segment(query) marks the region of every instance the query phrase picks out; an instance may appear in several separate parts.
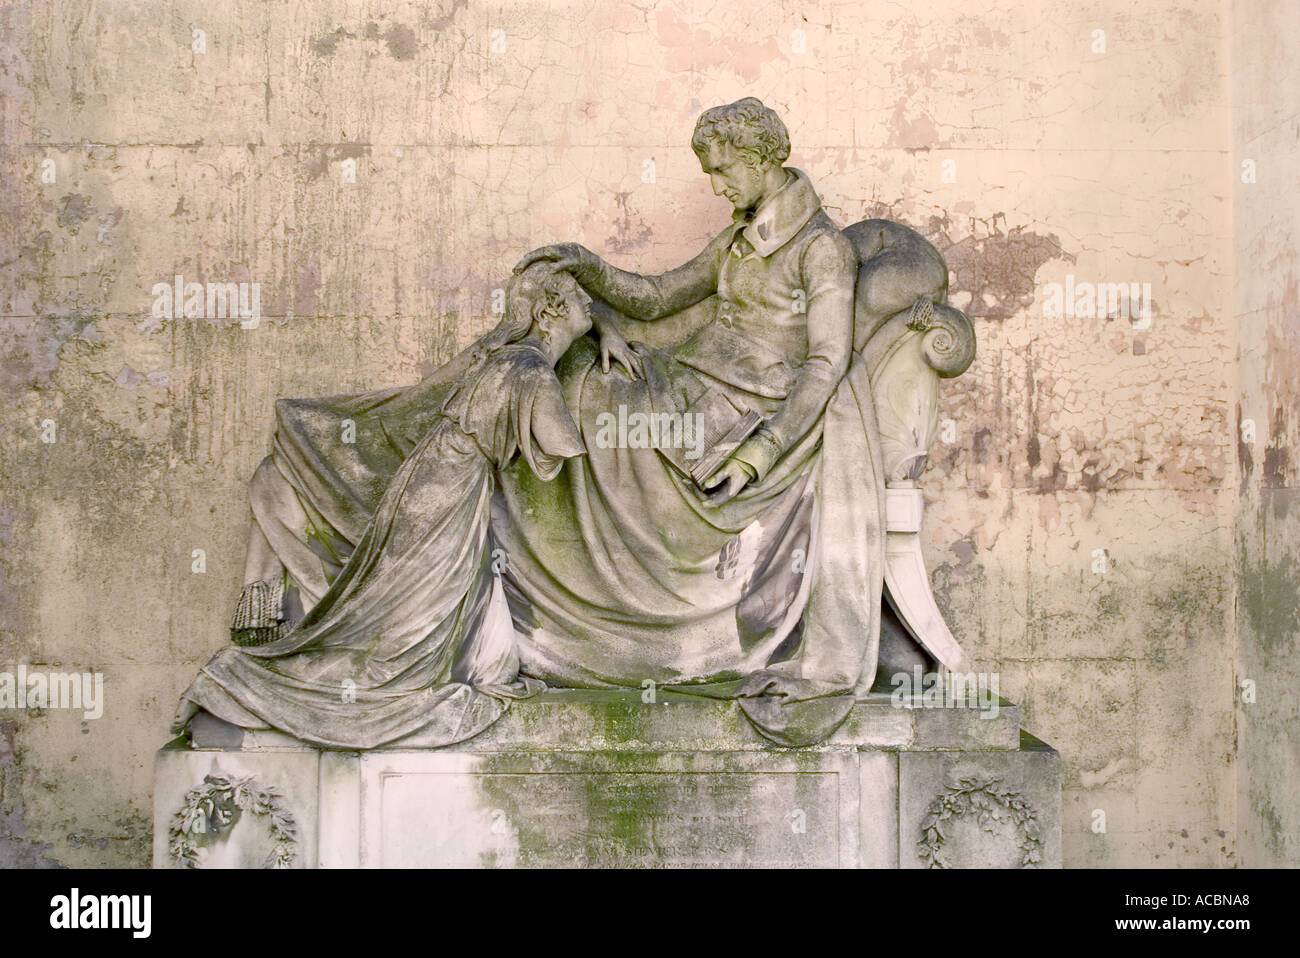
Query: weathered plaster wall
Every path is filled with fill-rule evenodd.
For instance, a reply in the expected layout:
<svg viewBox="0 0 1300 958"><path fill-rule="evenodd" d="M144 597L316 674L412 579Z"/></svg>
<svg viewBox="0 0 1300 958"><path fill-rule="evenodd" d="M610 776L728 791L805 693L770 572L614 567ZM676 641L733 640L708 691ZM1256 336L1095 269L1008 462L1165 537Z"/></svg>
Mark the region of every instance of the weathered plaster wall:
<svg viewBox="0 0 1300 958"><path fill-rule="evenodd" d="M933 2L917 6L840 3L437 3L127 1L106 3L0 2L0 156L8 201L0 206L0 310L2 316L0 661L103 670L109 707L95 723L63 713L0 715L0 863L147 864L151 761L181 689L224 638L248 529L243 483L267 448L274 397L334 393L413 381L489 325L491 294L528 247L574 238L625 267L656 271L682 262L728 221L687 144L699 110L752 93L783 112L796 152L841 225L882 213L920 227L949 258L956 301L976 319L981 351L972 370L944 388L942 415L954 425L926 475L929 555L942 605L979 668L1001 673L1003 695L1026 704L1029 728L1061 750L1067 768L1064 847L1067 865L1233 865L1245 854L1237 826L1234 595L1237 573L1266 564L1265 534L1236 535L1238 389L1235 335L1248 321L1231 299L1233 168L1229 139L1229 7L1215 0ZM188 281L259 281L263 323L151 319L151 286L181 273ZM1148 329L1117 316L1047 318L1042 288L1069 275L1082 282L1150 283L1154 305ZM1295 765L1259 771L1256 820L1285 815L1278 794L1296 782ZM1279 311L1296 290L1275 278L1274 324L1257 334L1280 365L1290 358ZM1260 718L1252 755L1264 756L1279 732ZM1241 480L1263 486L1266 438ZM45 419L57 422L57 442L39 440ZM1295 861L1294 838L1267 846ZM206 572L192 572L194 549L206 551Z"/></svg>
<svg viewBox="0 0 1300 958"><path fill-rule="evenodd" d="M1250 0L1233 8L1232 70L1234 189L1234 312L1238 333L1238 418L1243 428L1237 452L1240 503L1237 533L1239 662L1238 758L1239 854L1244 862L1261 866L1295 866L1300 860L1300 649L1300 497L1295 449L1300 445L1300 254L1297 248L1300 204L1295 190L1300 163L1300 67L1294 54L1300 31L1300 7L1293 3Z"/></svg>

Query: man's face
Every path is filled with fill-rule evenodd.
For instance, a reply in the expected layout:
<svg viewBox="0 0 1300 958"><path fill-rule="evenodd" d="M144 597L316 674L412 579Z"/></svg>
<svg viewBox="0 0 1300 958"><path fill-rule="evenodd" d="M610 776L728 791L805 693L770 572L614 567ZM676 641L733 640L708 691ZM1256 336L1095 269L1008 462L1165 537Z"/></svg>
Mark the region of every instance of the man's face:
<svg viewBox="0 0 1300 958"><path fill-rule="evenodd" d="M763 177L760 171L753 169L745 163L744 157L729 143L714 140L708 143L708 152L700 158L702 170L709 175L714 194L726 197L738 211L748 210L757 203L761 195Z"/></svg>

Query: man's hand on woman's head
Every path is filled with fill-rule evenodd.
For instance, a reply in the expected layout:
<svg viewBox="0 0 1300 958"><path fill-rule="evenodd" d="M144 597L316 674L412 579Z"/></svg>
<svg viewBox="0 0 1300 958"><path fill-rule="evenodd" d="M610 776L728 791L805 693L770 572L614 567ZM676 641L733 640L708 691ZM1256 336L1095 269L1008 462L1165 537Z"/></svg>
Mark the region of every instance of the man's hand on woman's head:
<svg viewBox="0 0 1300 958"><path fill-rule="evenodd" d="M593 268L601 262L598 256L579 244L566 242L537 248L526 254L513 269L516 274L537 263L546 263L553 271L565 271L575 275L584 268Z"/></svg>

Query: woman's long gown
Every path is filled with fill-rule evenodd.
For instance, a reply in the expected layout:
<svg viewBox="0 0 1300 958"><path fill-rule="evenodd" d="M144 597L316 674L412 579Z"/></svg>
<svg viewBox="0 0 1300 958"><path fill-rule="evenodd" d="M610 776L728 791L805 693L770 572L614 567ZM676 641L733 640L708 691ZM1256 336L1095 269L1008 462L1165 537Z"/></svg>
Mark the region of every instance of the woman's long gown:
<svg viewBox="0 0 1300 958"><path fill-rule="evenodd" d="M553 479L567 458L583 454L584 448L550 364L534 340L498 349L445 394L441 411L392 478L354 552L321 599L289 635L261 647L223 650L210 661L183 697L215 716L246 728L272 727L321 746L364 750L414 735L422 747L450 744L471 737L495 721L520 693L515 635L490 543L490 508L498 470L516 457L541 480Z"/></svg>

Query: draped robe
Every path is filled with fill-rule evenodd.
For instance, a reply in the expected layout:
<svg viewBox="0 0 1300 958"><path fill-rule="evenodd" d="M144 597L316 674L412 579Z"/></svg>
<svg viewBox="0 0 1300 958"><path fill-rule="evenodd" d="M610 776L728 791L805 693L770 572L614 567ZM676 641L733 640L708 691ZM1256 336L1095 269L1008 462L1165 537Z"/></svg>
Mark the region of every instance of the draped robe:
<svg viewBox="0 0 1300 958"><path fill-rule="evenodd" d="M436 416L388 483L349 560L305 618L283 638L255 648L222 650L206 665L184 697L218 717L245 727L273 727L315 744L347 749L370 748L399 741L426 746L447 745L473 736L498 719L512 699L541 687L517 684L518 662L511 619L489 544L489 513L497 472L514 458L540 481L554 477L564 459L584 451L547 358L533 340L501 348L446 394Z"/></svg>

